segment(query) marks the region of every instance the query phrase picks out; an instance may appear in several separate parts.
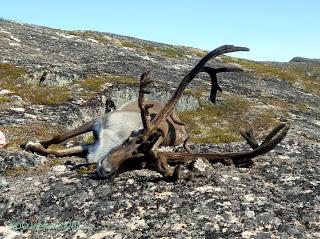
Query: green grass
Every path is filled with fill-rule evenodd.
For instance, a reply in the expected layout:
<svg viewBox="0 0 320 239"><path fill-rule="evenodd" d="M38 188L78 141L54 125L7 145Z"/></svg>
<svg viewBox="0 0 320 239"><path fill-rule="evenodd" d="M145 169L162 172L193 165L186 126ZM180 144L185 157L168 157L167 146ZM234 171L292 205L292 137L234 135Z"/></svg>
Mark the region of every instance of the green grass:
<svg viewBox="0 0 320 239"><path fill-rule="evenodd" d="M222 95L223 103L216 105L209 104L205 105L196 111L190 111L179 113L179 116L184 123L191 137L190 141L196 143L211 143L215 144L222 143L228 143L241 140L239 132L241 128L246 129L251 128L258 132L270 129L270 128L275 126L277 121L275 119L277 115L274 111L269 109L265 110L255 110L252 103L240 97L231 95Z"/></svg>
<svg viewBox="0 0 320 239"><path fill-rule="evenodd" d="M14 95L19 95L23 100L28 101L35 104L53 105L65 102L71 99L71 93L66 87L44 86L39 86L34 82L30 82L24 77L27 72L25 68L18 67L8 64L0 64L0 84L2 88L12 91Z"/></svg>

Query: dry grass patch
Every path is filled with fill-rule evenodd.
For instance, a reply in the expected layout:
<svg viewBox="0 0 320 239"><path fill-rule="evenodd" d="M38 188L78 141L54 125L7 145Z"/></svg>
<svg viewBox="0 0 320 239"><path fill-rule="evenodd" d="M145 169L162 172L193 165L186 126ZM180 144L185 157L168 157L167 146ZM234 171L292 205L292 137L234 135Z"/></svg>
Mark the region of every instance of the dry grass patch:
<svg viewBox="0 0 320 239"><path fill-rule="evenodd" d="M51 170L52 167L55 166L63 164L64 163L60 160L56 159L53 159L46 161L44 164L32 169L27 168L19 166L7 168L3 171L4 176L10 177L25 176L31 176L42 173L45 173Z"/></svg>
<svg viewBox="0 0 320 239"><path fill-rule="evenodd" d="M27 141L30 141L35 139L38 140L44 140L54 136L63 132L63 129L60 127L42 123L39 123L35 124L31 124L20 126L0 127L0 131L4 132L7 138L8 143L7 147L19 145Z"/></svg>
<svg viewBox="0 0 320 239"><path fill-rule="evenodd" d="M107 75L103 75L105 76L92 76L86 79L77 81L78 84L83 88L90 91L97 91L101 90L103 86L107 83L112 83L112 82L128 84L139 84L139 80L135 78L131 77L121 76Z"/></svg>
<svg viewBox="0 0 320 239"><path fill-rule="evenodd" d="M264 109L258 110L254 107L253 103L240 97L232 95L222 95L223 102L218 105L207 104L196 111L183 112L179 114L180 119L184 122L191 137L190 141L197 143L210 143L214 144L223 143L228 143L241 140L239 132L240 129L245 129L252 128L256 132L262 132L269 129L277 124L277 114L271 109Z"/></svg>

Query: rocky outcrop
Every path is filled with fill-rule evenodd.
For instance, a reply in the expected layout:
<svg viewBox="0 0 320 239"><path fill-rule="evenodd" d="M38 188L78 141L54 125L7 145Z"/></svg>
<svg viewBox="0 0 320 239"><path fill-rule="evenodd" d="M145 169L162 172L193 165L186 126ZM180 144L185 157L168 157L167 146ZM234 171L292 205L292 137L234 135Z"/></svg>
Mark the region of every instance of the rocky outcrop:
<svg viewBox="0 0 320 239"><path fill-rule="evenodd" d="M184 47L161 44L108 33L90 32L70 32L8 21L0 19L0 62L26 68L27 72L17 78L33 86L31 94L46 87L60 86L71 94L68 99L57 104L44 104L34 103L22 93L0 85L0 131L5 132L9 145L0 151L0 238L320 238L319 212L320 126L319 96L306 90L300 83L252 70L249 64L243 64L244 73L221 73L218 78L225 95L231 95L250 103L247 114L238 116L253 119L254 113L270 112L261 116L263 123L273 120L284 121L292 125L287 138L272 152L255 160L255 165L250 168L235 168L198 160L193 166L183 169L183 173L188 176L176 182L163 181L160 174L147 170L136 170L122 173L106 180L95 180L90 177L90 169L83 166L84 160L77 157L54 158L41 156L24 151L16 146L22 141L37 139L69 129L104 113L110 99L118 107L124 103L136 98L138 89L135 81L142 72L151 69L155 84L151 97L165 102L185 73L192 68L199 58L199 50ZM209 93L209 78L201 73L193 82L177 107L177 111L196 110L200 113ZM191 148L197 152L241 151L248 146L238 142L227 144L190 144ZM99 88L89 91L83 83L88 82L91 75L100 75L128 77L133 82L105 81ZM266 63L263 67L275 66L280 68L291 69L301 63ZM235 63L225 62L223 58L210 63L214 67ZM227 106L225 98L218 96L218 107ZM73 145L85 139L79 138L68 142L64 146ZM226 122L214 115L218 124L225 125L233 122ZM44 73L48 71L42 85L36 87ZM308 79L316 75L316 67ZM0 80L6 81L6 76L1 76ZM233 104L234 109L242 104ZM182 150L178 147L167 150ZM263 130L256 135L265 134Z"/></svg>
<svg viewBox="0 0 320 239"><path fill-rule="evenodd" d="M294 62L299 63L309 63L316 64L320 64L320 59L313 59L301 57L296 57L292 58L289 62L294 63Z"/></svg>

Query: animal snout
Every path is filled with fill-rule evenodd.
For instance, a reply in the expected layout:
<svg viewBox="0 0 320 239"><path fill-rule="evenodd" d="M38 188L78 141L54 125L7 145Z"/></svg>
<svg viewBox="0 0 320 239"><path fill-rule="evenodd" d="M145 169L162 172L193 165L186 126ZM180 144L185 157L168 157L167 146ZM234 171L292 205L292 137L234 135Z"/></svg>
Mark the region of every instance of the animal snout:
<svg viewBox="0 0 320 239"><path fill-rule="evenodd" d="M103 160L98 161L97 169L97 173L101 178L105 178L109 176L117 170L117 167L111 162L107 159L103 159Z"/></svg>

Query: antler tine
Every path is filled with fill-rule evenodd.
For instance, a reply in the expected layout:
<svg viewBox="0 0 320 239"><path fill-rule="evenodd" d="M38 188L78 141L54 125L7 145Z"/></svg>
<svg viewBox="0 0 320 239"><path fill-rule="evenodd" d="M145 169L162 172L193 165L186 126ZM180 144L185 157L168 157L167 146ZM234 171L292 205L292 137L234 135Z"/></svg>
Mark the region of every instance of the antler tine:
<svg viewBox="0 0 320 239"><path fill-rule="evenodd" d="M152 83L152 81L149 75L150 75L150 71L143 73L140 78L140 84L138 100L138 105L140 109L143 126L146 131L148 131L150 128L150 120L148 119L149 113L148 109L154 106L152 105L154 104L147 104L145 103L144 94L148 94L150 93L146 88L148 85Z"/></svg>
<svg viewBox="0 0 320 239"><path fill-rule="evenodd" d="M259 145L255 138L254 138L252 129L248 130L240 130L240 133L242 137L246 139L247 143L251 146L252 149L255 149L259 147ZM267 144L271 140L277 135L279 131L286 127L290 127L283 123L281 123L271 131L269 133L265 138L263 142L262 142L260 146Z"/></svg>
<svg viewBox="0 0 320 239"><path fill-rule="evenodd" d="M251 147L253 149L255 149L259 147L259 145L255 138L254 138L252 129L248 130L240 130L240 133L241 135L247 142Z"/></svg>
<svg viewBox="0 0 320 239"><path fill-rule="evenodd" d="M206 66L200 71L209 74L211 81L211 86L210 99L212 103L215 103L216 101L216 97L217 91L223 92L222 91L222 90L218 83L217 77L217 73L226 72L242 72L243 70L243 69L236 67L230 67L228 66L216 68Z"/></svg>
<svg viewBox="0 0 320 239"><path fill-rule="evenodd" d="M276 131L270 139L266 142L261 144L259 147L252 151L247 154L244 152L242 156L240 152L239 156L235 155L232 159L239 159L244 158L243 156L245 156L247 158L253 158L260 155L264 154L275 148L286 136L289 129L290 128L289 125L282 123L274 129L268 134L268 136L272 133ZM279 133L277 137L275 137L277 133ZM281 132L279 131L282 130Z"/></svg>
<svg viewBox="0 0 320 239"><path fill-rule="evenodd" d="M193 152L190 148L188 144L188 141L190 137L189 135L184 141L183 146L186 152L190 153L194 153Z"/></svg>
<svg viewBox="0 0 320 239"><path fill-rule="evenodd" d="M245 47L238 47L231 45L224 45L210 52L200 60L196 66L186 75L180 83L178 87L171 98L168 102L152 121L152 125L149 131L144 133L147 135L151 133L154 129L158 127L158 125L164 121L175 107L178 101L181 97L184 91L187 86L191 81L203 68L208 61L213 58L226 53L240 51L249 51L249 49Z"/></svg>
<svg viewBox="0 0 320 239"><path fill-rule="evenodd" d="M172 153L170 152L158 152L159 157L161 156L162 158L167 160L170 162L191 162L198 158L203 158L207 160L212 163L221 162L225 164L229 164L231 159L235 165L239 165L242 162L264 154L275 148L286 136L290 126L281 124L281 128L280 125L270 132L268 136L273 132L277 131L270 140L261 145L255 149L250 151L239 152L217 153L207 153L203 154L199 153L179 152ZM276 136L277 132L279 134Z"/></svg>
<svg viewBox="0 0 320 239"><path fill-rule="evenodd" d="M265 138L265 140L260 144L262 145L267 143L282 129L286 127L289 127L284 123L280 123L277 127L272 130Z"/></svg>

